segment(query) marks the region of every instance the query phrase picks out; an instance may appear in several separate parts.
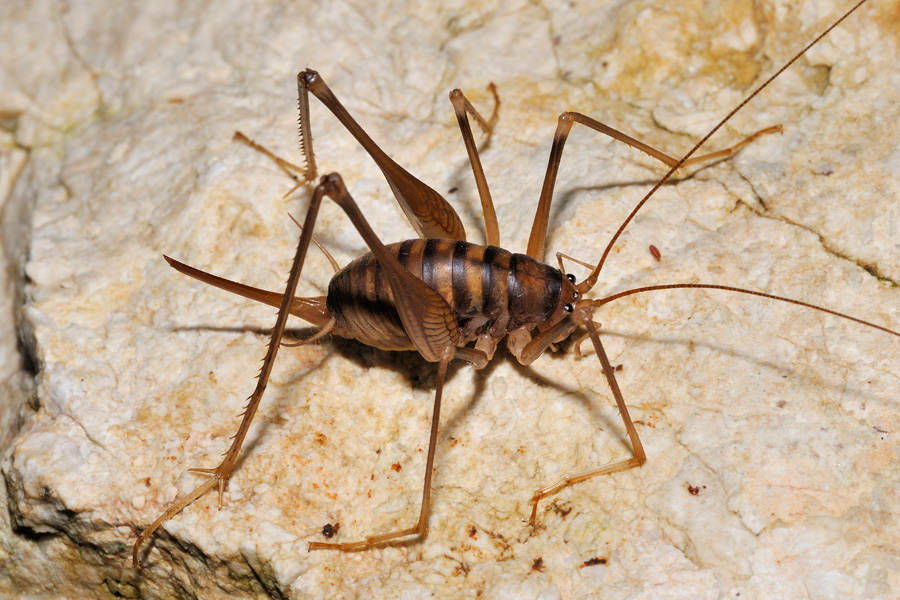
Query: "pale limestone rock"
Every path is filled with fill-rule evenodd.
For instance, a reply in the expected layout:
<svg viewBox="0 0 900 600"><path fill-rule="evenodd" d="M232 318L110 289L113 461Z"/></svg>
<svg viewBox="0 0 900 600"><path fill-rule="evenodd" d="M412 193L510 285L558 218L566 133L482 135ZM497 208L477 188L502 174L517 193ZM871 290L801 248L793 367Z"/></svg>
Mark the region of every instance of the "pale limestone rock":
<svg viewBox="0 0 900 600"><path fill-rule="evenodd" d="M900 595L900 468L900 340L814 311L726 293L674 292L631 297L597 311L620 383L650 458L644 468L575 485L541 503L539 529L525 526L531 492L566 472L626 455L622 426L596 359L546 355L527 370L502 353L484 373L456 366L446 388L429 534L421 541L352 554L305 550L326 523L340 523L339 538L347 541L411 524L418 509L435 370L413 354L391 354L334 339L306 348L284 348L221 510L210 493L168 523L148 544L140 573L129 566L136 534L202 479L186 469L216 465L253 383L275 312L184 278L167 267L162 254L249 284L277 290L284 282L298 233L286 214L304 215L309 190L282 199L291 184L267 159L230 140L235 128L297 162L294 75L305 66L316 68L384 149L455 203L473 241L482 240L476 193L446 92L460 86L478 107L489 112L488 81L496 83L504 105L490 148L482 155L507 248L524 250L558 113L570 109L587 113L675 156L684 152L742 97L841 12L845 2L644 2L373 5L220 2L200 10L178 4L32 3L3 7L0 83L3 146L4 251L25 302L5 283L4 313L16 310L22 340L39 370L34 401L7 324L3 335L4 477L0 590L50 597L421 597L425 596L717 598L888 598ZM631 224L611 256L595 296L655 283L707 282L742 286L814 302L898 329L900 77L896 4L872 0L745 109L709 144L712 150L778 122L786 129L659 192ZM578 127L566 147L551 224L549 247L594 262L627 212L663 171L653 160ZM383 240L413 236L375 166L315 99L313 128L321 171L338 170ZM363 252L363 244L339 209L324 205L317 234L343 264ZM315 251L301 283L303 294L323 294L331 269Z"/></svg>

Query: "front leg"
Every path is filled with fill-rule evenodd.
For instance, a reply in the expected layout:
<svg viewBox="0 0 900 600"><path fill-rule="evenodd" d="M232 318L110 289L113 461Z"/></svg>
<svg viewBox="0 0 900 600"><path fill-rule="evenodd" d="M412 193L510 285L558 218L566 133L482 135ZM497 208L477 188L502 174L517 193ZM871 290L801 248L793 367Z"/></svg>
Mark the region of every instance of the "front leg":
<svg viewBox="0 0 900 600"><path fill-rule="evenodd" d="M521 365L528 365L535 361L551 344L563 342L577 328L577 324L571 319L567 318L534 337L528 328L519 328L509 333L507 339L507 347Z"/></svg>
<svg viewBox="0 0 900 600"><path fill-rule="evenodd" d="M598 475L608 474L641 466L646 460L646 455L636 429L631 418L615 376L615 372L607 356L597 331L590 317L590 309L576 308L576 317L581 325L585 327L594 346L604 373L614 397L632 446L632 457L612 462L607 464L578 471L566 473L557 481L539 489L532 495L532 509L529 522L532 526L536 523L538 503L543 498L558 491L563 488Z"/></svg>

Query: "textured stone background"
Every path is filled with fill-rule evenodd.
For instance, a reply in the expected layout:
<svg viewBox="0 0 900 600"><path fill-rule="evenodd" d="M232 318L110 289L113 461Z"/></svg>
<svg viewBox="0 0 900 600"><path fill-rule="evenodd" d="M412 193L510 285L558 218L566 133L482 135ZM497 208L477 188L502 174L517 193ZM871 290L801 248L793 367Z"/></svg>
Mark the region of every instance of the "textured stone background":
<svg viewBox="0 0 900 600"><path fill-rule="evenodd" d="M35 1L0 6L0 196L3 200L2 430L4 505L0 513L0 591L43 597L406 597L803 598L888 598L900 596L900 404L900 339L810 311L725 293L677 292L633 297L597 311L622 387L651 460L642 469L579 484L544 501L537 530L525 527L531 492L565 472L625 455L622 428L596 360L557 354L524 369L503 352L484 373L455 367L446 391L430 527L426 540L360 553L306 552L325 524L340 522L340 539L349 540L411 524L419 499L435 370L412 354L389 354L338 340L283 351L221 511L209 494L167 524L151 542L140 573L129 566L133 540L173 499L202 481L187 468L216 465L252 385L275 312L184 278L164 265L163 252L212 272L273 290L282 286L298 234L286 214L303 215L309 191L282 199L291 183L263 157L230 140L236 128L296 161L295 73L314 66L387 152L454 201L474 241L482 239L476 194L446 92L457 86L487 112L487 83L496 82L503 103L493 143L483 156L507 248L524 249L558 113L568 109L583 111L677 156L846 6L846 2L804 1L489 3L297 3L135 4ZM697 281L739 285L816 302L899 329L900 131L899 2L872 0L728 125L711 146L725 146L762 127L782 122L786 130L661 191L633 223L612 256L596 296L650 283ZM551 224L550 248L595 261L615 227L662 170L650 158L578 128L566 148ZM313 101L313 127L322 171L339 170L382 238L391 242L412 236L377 169L322 106ZM362 242L336 206L324 206L318 234L342 264L362 253ZM317 251L301 283L303 294L322 294L331 271ZM650 243L662 249L661 263L649 256Z"/></svg>

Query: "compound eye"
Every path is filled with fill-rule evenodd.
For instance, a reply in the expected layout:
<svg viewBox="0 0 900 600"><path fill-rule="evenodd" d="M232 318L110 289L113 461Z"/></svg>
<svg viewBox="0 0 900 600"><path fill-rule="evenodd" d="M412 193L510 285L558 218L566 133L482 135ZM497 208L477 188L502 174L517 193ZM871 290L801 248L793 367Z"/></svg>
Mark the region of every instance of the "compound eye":
<svg viewBox="0 0 900 600"><path fill-rule="evenodd" d="M572 283L575 283L576 279L574 275L572 274L566 274L567 279Z"/></svg>
<svg viewBox="0 0 900 600"><path fill-rule="evenodd" d="M564 307L564 311L568 313L572 313L574 309L572 304L566 304Z"/></svg>

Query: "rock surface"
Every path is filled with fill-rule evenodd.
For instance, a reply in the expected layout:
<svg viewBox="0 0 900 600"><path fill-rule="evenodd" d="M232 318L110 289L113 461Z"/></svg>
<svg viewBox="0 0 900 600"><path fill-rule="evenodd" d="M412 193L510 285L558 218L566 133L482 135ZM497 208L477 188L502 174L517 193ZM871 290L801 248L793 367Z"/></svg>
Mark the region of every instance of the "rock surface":
<svg viewBox="0 0 900 600"><path fill-rule="evenodd" d="M501 96L500 122L482 159L497 207L504 247L524 250L558 113L578 109L677 157L846 7L844 2L762 2L452 3L437 10L418 3L312 3L118 4L38 1L0 7L0 191L3 199L2 408L4 510L0 510L0 592L85 598L404 597L639 598L888 598L900 596L900 339L822 313L737 294L677 291L633 296L597 310L611 360L650 459L643 468L581 483L542 501L538 528L526 527L531 492L568 472L628 455L623 429L596 358L557 353L523 369L503 351L484 372L454 366L445 393L430 526L426 539L363 552L306 551L327 524L340 523L337 539L349 541L412 524L420 498L435 371L413 353L388 353L332 338L308 347L284 348L221 510L209 493L166 524L145 548L142 571L131 569L130 551L138 532L203 479L186 469L216 465L254 383L275 311L181 277L164 263L163 253L208 271L270 290L283 287L298 232L286 215L303 216L310 190L282 198L292 184L270 161L231 139L237 129L297 163L294 75L305 66L316 68L381 147L455 203L473 242L483 239L477 195L446 92L459 86L482 112L490 113L490 81ZM598 296L653 283L700 282L734 285L802 299L900 330L900 170L899 6L895 0L871 0L729 123L709 145L718 148L779 122L785 133L762 137L731 160L693 169L658 193L626 230L593 294ZM617 225L664 170L645 156L577 125L566 147L551 222L548 248L596 262ZM313 99L312 120L320 170L339 172L384 241L413 237L378 170L322 105ZM337 207L324 205L316 234L343 265L364 252L363 242ZM301 294L323 294L332 270L316 250L301 283Z"/></svg>

